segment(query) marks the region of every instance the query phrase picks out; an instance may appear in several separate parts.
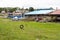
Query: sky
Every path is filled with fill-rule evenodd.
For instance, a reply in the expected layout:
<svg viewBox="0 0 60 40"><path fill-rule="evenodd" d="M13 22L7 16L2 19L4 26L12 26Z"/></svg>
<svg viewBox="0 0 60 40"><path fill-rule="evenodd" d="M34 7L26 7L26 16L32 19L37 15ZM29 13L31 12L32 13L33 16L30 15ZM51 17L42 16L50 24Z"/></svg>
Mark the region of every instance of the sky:
<svg viewBox="0 0 60 40"><path fill-rule="evenodd" d="M56 8L56 7L60 8L60 0L0 0L0 7L17 7L24 8L22 7L27 8L31 7L38 8L47 8L51 7Z"/></svg>

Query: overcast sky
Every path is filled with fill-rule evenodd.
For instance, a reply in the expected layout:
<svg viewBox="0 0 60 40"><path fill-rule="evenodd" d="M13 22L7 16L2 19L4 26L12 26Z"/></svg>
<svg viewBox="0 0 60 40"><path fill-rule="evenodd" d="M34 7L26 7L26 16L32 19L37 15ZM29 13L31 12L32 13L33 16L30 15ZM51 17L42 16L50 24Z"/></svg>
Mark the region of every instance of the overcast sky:
<svg viewBox="0 0 60 40"><path fill-rule="evenodd" d="M0 0L0 7L22 7L26 8L31 7L37 8L41 8L54 7L55 8L56 7L60 8L60 0Z"/></svg>

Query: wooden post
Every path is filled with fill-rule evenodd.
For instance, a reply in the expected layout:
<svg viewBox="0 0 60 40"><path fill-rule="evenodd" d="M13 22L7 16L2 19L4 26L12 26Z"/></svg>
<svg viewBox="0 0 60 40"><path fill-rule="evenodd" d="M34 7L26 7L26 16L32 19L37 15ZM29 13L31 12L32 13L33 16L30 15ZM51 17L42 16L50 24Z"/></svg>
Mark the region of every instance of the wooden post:
<svg viewBox="0 0 60 40"><path fill-rule="evenodd" d="M53 16L51 16L51 22L53 22Z"/></svg>

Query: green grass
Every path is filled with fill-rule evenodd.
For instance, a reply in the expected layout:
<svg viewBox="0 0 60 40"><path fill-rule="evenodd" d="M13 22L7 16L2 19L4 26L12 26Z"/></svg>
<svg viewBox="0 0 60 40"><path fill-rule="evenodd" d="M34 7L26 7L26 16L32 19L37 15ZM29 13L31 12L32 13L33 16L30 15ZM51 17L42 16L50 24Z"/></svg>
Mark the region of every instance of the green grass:
<svg viewBox="0 0 60 40"><path fill-rule="evenodd" d="M0 18L0 40L36 40L38 38L40 40L60 40L60 23L44 23L34 22L20 21L12 21L8 19L6 19ZM24 29L25 30L21 30L19 27L21 23L22 24L25 26Z"/></svg>

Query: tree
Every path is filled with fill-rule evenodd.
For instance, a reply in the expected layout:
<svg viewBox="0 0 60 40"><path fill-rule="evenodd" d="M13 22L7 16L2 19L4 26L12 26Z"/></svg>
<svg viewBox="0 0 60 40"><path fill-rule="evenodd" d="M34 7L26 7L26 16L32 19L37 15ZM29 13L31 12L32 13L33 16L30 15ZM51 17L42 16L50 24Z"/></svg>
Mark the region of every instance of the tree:
<svg viewBox="0 0 60 40"><path fill-rule="evenodd" d="M34 11L34 8L33 7L29 7L29 12Z"/></svg>
<svg viewBox="0 0 60 40"><path fill-rule="evenodd" d="M8 9L11 13L12 12L17 10L17 7L14 8L10 7L6 9ZM20 9L20 8L19 7L19 9Z"/></svg>
<svg viewBox="0 0 60 40"><path fill-rule="evenodd" d="M28 8L24 9L27 10L28 10Z"/></svg>
<svg viewBox="0 0 60 40"><path fill-rule="evenodd" d="M0 7L0 14L2 10L3 11L8 12L8 11L11 12L16 11L18 8L19 10L21 9L17 7L11 8L13 7L3 7L5 8Z"/></svg>
<svg viewBox="0 0 60 40"><path fill-rule="evenodd" d="M1 12L1 11L4 9L0 8L0 14Z"/></svg>

